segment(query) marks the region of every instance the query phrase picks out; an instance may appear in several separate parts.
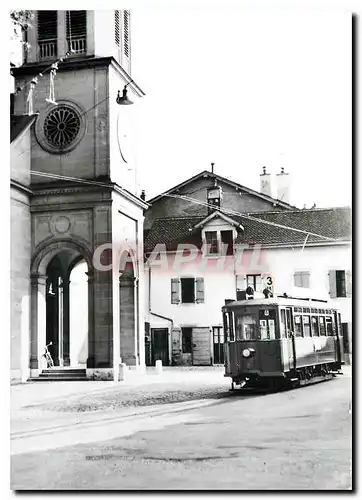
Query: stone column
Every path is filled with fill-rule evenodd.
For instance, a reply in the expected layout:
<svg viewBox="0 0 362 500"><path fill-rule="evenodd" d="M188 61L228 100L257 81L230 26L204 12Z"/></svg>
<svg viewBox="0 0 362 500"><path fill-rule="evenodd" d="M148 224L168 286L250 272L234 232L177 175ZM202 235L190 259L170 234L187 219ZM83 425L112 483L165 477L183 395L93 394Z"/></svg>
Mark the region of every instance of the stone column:
<svg viewBox="0 0 362 500"><path fill-rule="evenodd" d="M136 364L139 365L140 363L140 337L139 339L140 332L139 311L140 307L139 302L139 279L135 277L134 286L134 308L135 324L134 329L135 327L135 346L136 360Z"/></svg>
<svg viewBox="0 0 362 500"><path fill-rule="evenodd" d="M94 270L92 274L88 273L88 312L88 355L87 368L95 370L104 369L108 369L109 373L113 370L113 337L112 339L113 328L112 293L112 273L107 271L102 271ZM104 378L109 378L108 375Z"/></svg>
<svg viewBox="0 0 362 500"><path fill-rule="evenodd" d="M37 376L42 368L39 362L43 354L46 343L46 303L45 299L46 293L46 276L36 274L31 276L31 324L30 347L30 376Z"/></svg>
<svg viewBox="0 0 362 500"><path fill-rule="evenodd" d="M64 278L63 283L63 358L64 366L70 366L70 282L69 278Z"/></svg>
<svg viewBox="0 0 362 500"><path fill-rule="evenodd" d="M128 365L133 365L131 366L137 365L135 329L136 326L135 321L135 278L124 276L120 278L120 354L122 361Z"/></svg>

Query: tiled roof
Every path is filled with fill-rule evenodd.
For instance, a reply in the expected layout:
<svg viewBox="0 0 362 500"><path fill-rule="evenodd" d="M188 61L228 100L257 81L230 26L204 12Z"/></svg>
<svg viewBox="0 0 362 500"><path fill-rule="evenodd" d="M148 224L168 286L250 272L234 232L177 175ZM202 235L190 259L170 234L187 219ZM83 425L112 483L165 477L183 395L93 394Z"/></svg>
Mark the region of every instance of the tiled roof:
<svg viewBox="0 0 362 500"><path fill-rule="evenodd" d="M201 239L201 228L195 231L194 227L198 222L202 221L205 217L186 217L184 218L166 218L156 219L150 229L145 235L145 239L144 243L145 251L152 251L156 244L161 243L166 244L166 250L172 250L176 249L178 243L191 243L199 246Z"/></svg>
<svg viewBox="0 0 362 500"><path fill-rule="evenodd" d="M277 212L267 212L256 214L249 214L248 217L255 218L284 226L301 230L307 232L315 233L309 236L307 242L312 243L326 241L325 239L315 235L318 235L335 240L346 241L351 239L351 210L348 208L334 208L330 209L304 210L297 211ZM239 233L237 243L242 242L252 243L273 244L303 243L308 234L266 224L242 216L240 217L234 217L242 223L244 231Z"/></svg>
<svg viewBox="0 0 362 500"><path fill-rule="evenodd" d="M339 241L349 241L351 237L351 209L348 207L338 208L276 212L269 212L255 213L235 216L227 214L228 216L243 226L245 231L239 231L236 243L240 243L272 245L303 244L307 236L306 232L316 233L308 236L307 244L327 242L322 236ZM201 242L201 230L192 230L196 224L204 219L203 217L183 217L179 218L164 218L156 219L150 229L145 236L145 251L151 251L157 243L165 243L168 250L175 250L178 243L191 243L199 246ZM283 228L261 222L261 220L288 227ZM294 231L290 228L301 230L305 232Z"/></svg>
<svg viewBox="0 0 362 500"><path fill-rule="evenodd" d="M12 143L24 129L32 124L35 120L38 115L34 114L35 115L11 115L11 119L10 126L11 124L10 137L10 142Z"/></svg>

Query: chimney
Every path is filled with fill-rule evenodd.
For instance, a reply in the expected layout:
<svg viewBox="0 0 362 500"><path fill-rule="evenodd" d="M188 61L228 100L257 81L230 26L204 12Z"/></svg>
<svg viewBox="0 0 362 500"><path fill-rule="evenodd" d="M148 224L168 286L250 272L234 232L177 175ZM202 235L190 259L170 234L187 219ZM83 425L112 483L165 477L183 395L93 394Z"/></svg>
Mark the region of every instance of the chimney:
<svg viewBox="0 0 362 500"><path fill-rule="evenodd" d="M291 202L290 201L290 177L289 173L285 173L284 168L285 167L281 167L281 171L280 173L276 175L277 187L277 199L287 203Z"/></svg>
<svg viewBox="0 0 362 500"><path fill-rule="evenodd" d="M145 190L142 190L141 193L140 197L144 202L146 199L146 195Z"/></svg>
<svg viewBox="0 0 362 500"><path fill-rule="evenodd" d="M266 172L266 168L264 165L263 169L263 173L260 176L260 192L265 195L272 196L271 181L271 176L270 174Z"/></svg>

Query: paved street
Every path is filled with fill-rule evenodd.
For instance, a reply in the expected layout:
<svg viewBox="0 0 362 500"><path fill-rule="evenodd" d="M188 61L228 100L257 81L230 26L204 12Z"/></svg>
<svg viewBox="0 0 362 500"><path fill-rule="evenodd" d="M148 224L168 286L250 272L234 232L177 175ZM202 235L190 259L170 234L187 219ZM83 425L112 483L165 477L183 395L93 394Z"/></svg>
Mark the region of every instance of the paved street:
<svg viewBox="0 0 362 500"><path fill-rule="evenodd" d="M344 490L351 488L351 388L350 367L346 367L342 376L327 382L291 391L272 394L237 394L228 392L229 384L222 376L222 369L186 371L181 375L171 371L167 377L150 379L149 384L80 383L71 386L60 383L12 387L11 489L166 489L246 489L255 490L292 489L319 490L334 489Z"/></svg>

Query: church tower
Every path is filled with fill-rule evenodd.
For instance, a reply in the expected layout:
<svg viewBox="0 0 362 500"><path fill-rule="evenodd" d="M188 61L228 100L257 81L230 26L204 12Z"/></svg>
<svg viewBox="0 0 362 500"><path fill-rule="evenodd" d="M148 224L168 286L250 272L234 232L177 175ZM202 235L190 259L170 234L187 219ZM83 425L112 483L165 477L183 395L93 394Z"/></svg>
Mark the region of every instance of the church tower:
<svg viewBox="0 0 362 500"><path fill-rule="evenodd" d="M32 113L38 113L32 147L32 171L87 179L108 178L137 196L136 169L132 145L133 105L117 105L117 95L126 87L128 102L137 102L144 94L131 77L131 15L129 10L104 11L34 11L33 27L27 31L27 37L30 48L26 55L25 64L14 71L16 87L24 88L15 97L15 114L28 114L30 104ZM48 182L46 177L32 177L32 183ZM50 67L54 62L57 66L52 77ZM36 84L29 83L35 78Z"/></svg>
<svg viewBox="0 0 362 500"><path fill-rule="evenodd" d="M118 379L120 363L136 366L144 365L143 305L144 301L143 264L143 214L148 205L139 197L132 143L133 108L144 94L131 75L131 14L129 10L89 11L35 11L31 29L26 34L30 46L23 65L13 69L15 84L14 115L37 115L30 134L30 162L29 209L31 220L31 265L29 272L31 284L29 349L29 377L41 376L44 346L50 343L55 364L59 369L81 365L88 378ZM80 262L84 263L88 283L86 304L80 294L72 296L71 273ZM77 311L87 319L85 329L73 328L70 311Z"/></svg>

